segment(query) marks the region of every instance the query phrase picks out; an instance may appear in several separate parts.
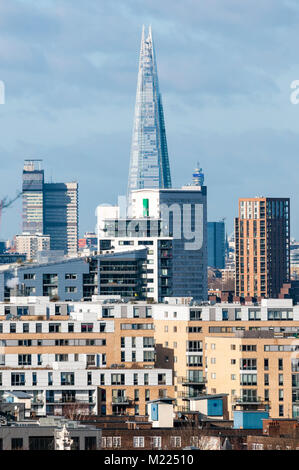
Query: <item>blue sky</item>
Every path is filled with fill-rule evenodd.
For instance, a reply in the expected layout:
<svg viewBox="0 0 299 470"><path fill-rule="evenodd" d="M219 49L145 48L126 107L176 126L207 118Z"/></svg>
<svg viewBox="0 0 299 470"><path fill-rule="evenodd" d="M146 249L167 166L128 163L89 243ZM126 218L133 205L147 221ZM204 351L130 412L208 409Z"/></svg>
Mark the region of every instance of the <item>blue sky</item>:
<svg viewBox="0 0 299 470"><path fill-rule="evenodd" d="M299 201L299 106L290 103L291 82L299 78L298 32L299 28L299 3L295 0L90 0L0 0L0 78L6 85L6 104L0 106L0 150L1 176L0 197L13 197L20 188L23 162L24 158L42 158L47 179L55 181L79 181L80 234L95 227L95 208L100 203L116 203L118 195L126 192L137 76L138 59L142 24L152 25L157 58L160 87L162 93L173 186L180 186L190 182L193 169L198 160L204 169L208 191L208 217L210 221L225 217L229 234L233 229L233 219L237 214L238 197L267 196L291 197L291 236L299 238L299 215L297 208ZM21 200L1 215L0 238L8 238L21 231Z"/></svg>

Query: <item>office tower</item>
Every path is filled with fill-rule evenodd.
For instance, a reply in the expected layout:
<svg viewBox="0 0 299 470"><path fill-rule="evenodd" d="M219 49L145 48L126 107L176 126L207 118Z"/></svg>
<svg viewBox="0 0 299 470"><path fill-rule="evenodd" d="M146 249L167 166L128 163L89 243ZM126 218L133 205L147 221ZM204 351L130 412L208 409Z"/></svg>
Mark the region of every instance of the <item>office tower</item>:
<svg viewBox="0 0 299 470"><path fill-rule="evenodd" d="M32 234L37 233L42 233L44 225L43 191L44 179L44 170L41 169L41 160L25 160L23 170L23 182L22 186L23 196L22 227L23 232L27 232Z"/></svg>
<svg viewBox="0 0 299 470"><path fill-rule="evenodd" d="M69 183L48 183L44 184L44 232L50 236L51 240L51 250L61 250L70 255L76 255L78 243L78 183L74 182Z"/></svg>
<svg viewBox="0 0 299 470"><path fill-rule="evenodd" d="M239 217L235 219L235 244L236 278L235 291L237 296L244 297L278 297L283 284L289 282L290 276L290 233L289 229L290 223L290 202L288 198L251 198L239 199Z"/></svg>
<svg viewBox="0 0 299 470"><path fill-rule="evenodd" d="M33 234L39 233L50 236L50 242L51 250L63 250L65 254L75 255L77 253L78 237L78 183L74 182L66 183L45 183L44 176L44 170L40 169L42 160L25 160L23 175L23 232Z"/></svg>
<svg viewBox="0 0 299 470"><path fill-rule="evenodd" d="M161 95L159 89L156 60L152 37L151 26L146 39L143 26L141 45L138 76L135 110L133 129L128 186L128 195L133 190L148 188L171 188L171 180L166 137L163 108Z"/></svg>
<svg viewBox="0 0 299 470"><path fill-rule="evenodd" d="M225 269L225 224L223 220L219 222L209 222L207 227L208 231L208 266L219 269Z"/></svg>

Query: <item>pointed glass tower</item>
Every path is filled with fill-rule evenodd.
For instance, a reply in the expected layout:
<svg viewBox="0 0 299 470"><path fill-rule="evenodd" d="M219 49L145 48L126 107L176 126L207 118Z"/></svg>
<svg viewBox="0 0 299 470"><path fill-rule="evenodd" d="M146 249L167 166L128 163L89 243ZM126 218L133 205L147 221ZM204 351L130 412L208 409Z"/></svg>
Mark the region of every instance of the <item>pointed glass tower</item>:
<svg viewBox="0 0 299 470"><path fill-rule="evenodd" d="M147 188L171 188L171 180L169 163L162 101L159 88L156 61L152 37L151 26L146 39L143 25L141 44L135 110L131 151L129 177L128 182L128 196L132 190Z"/></svg>

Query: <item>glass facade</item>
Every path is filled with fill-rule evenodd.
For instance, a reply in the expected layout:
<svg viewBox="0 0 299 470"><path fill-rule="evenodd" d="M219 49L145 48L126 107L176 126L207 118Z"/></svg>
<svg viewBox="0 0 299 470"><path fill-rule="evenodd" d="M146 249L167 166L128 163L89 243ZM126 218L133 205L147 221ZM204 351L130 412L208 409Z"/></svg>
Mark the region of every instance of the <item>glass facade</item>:
<svg viewBox="0 0 299 470"><path fill-rule="evenodd" d="M215 268L221 269L225 269L225 226L224 222L208 222L208 266Z"/></svg>
<svg viewBox="0 0 299 470"><path fill-rule="evenodd" d="M152 38L151 27L146 40L143 27L141 45L136 100L131 152L130 167L128 185L128 194L133 190L147 188L171 188L171 181L163 109L161 96L159 90L158 78L154 48Z"/></svg>

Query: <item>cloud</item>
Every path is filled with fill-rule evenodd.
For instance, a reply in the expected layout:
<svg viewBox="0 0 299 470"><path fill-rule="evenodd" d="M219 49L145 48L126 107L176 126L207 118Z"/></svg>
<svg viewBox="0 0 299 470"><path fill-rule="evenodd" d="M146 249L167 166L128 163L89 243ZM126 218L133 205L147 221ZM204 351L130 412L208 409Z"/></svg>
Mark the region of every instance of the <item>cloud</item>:
<svg viewBox="0 0 299 470"><path fill-rule="evenodd" d="M6 84L6 104L0 106L1 132L0 160L3 173L0 197L13 194L20 188L23 158L43 158L47 176L56 181L78 179L80 191L80 232L95 228L94 210L99 203L114 203L119 195L126 191L141 31L142 24L152 24L157 56L160 87L162 91L172 176L175 185L186 184L190 179L194 165L199 160L204 167L208 187L210 220L225 216L231 228L238 197L260 193L292 195L294 207L297 196L297 182L294 176L297 172L299 108L289 103L289 86L292 80L299 78L299 67L296 47L299 23L299 7L294 0L225 0L111 0L102 2L74 0L12 0L5 2L0 0L0 79ZM2 216L0 237L8 237L19 231L21 226L21 204L17 204ZM299 221L293 213L292 232L299 234Z"/></svg>

